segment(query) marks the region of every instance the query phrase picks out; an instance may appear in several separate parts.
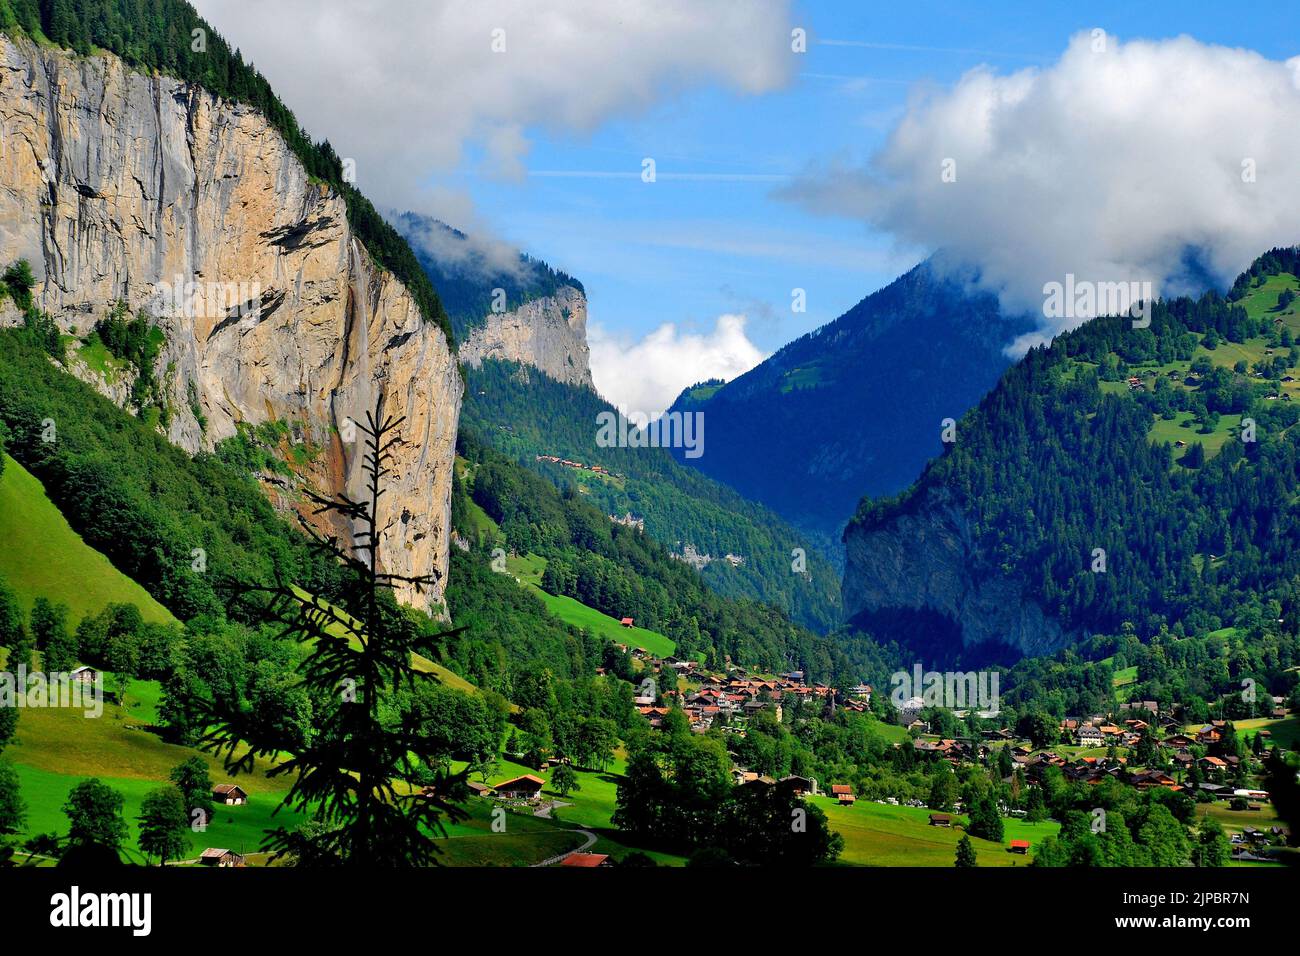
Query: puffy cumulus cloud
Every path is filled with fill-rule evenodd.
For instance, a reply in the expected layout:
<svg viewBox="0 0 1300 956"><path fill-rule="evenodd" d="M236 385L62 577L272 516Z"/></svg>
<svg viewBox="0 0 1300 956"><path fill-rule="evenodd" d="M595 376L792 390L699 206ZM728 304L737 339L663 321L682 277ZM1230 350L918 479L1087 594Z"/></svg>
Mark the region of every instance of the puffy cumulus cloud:
<svg viewBox="0 0 1300 956"><path fill-rule="evenodd" d="M521 177L528 148L527 129L590 131L607 119L649 107L662 98L701 84L720 83L741 93L760 93L783 85L793 73L787 0L569 0L557 5L524 0L354 0L326 5L317 0L196 0L197 9L257 66L313 136L330 138L340 155L357 159L358 185L388 206L407 206L429 172L454 168L468 155L487 172L507 177ZM446 218L449 209L432 203L421 210Z"/></svg>
<svg viewBox="0 0 1300 956"><path fill-rule="evenodd" d="M1187 37L1147 43L1084 33L1075 36L1055 65L998 75L985 66L971 71L949 90L916 90L885 144L864 169L840 160L800 178L784 194L824 213L855 215L905 241L943 252L945 260L977 274L977 283L998 293L1006 309L1044 314L1045 283L1065 283L1067 274L1088 282L1151 282L1157 293L1197 292L1210 282L1225 286L1259 254L1272 247L1300 243L1300 178L1295 171L1300 149L1300 58L1278 63L1251 51L1207 45ZM1087 316L1043 317L1041 334L1051 336ZM946 160L956 179L944 181Z"/></svg>
<svg viewBox="0 0 1300 956"><path fill-rule="evenodd" d="M637 420L655 417L665 411L686 387L710 379L732 379L756 366L766 357L748 338L745 330L746 316L726 313L718 318L712 331L705 333L681 332L674 323L664 323L639 341L633 342L611 336L596 323L589 327L590 360L594 385L603 396L627 415Z"/></svg>

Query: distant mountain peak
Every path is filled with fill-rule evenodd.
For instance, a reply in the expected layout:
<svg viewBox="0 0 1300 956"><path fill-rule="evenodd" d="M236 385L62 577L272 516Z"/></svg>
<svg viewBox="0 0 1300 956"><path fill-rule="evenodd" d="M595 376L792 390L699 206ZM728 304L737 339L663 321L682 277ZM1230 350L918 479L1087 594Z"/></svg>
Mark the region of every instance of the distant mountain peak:
<svg viewBox="0 0 1300 956"><path fill-rule="evenodd" d="M463 363L476 367L485 359L522 362L562 382L592 387L586 331L587 306L584 288L578 280L505 243L471 236L437 219L407 211L395 217L395 226L411 245L420 264L438 292L450 318L459 345L458 354Z"/></svg>
<svg viewBox="0 0 1300 956"><path fill-rule="evenodd" d="M1012 360L1002 352L1008 343L1034 326L1030 318L1003 315L993 294L972 289L964 276L952 276L926 259L833 321L792 341L755 368L727 383L703 383L683 392L673 407L707 412L708 438L704 456L690 463L797 523L827 534L837 534L863 494L890 494L907 486L939 447L940 421L958 417L989 389Z"/></svg>

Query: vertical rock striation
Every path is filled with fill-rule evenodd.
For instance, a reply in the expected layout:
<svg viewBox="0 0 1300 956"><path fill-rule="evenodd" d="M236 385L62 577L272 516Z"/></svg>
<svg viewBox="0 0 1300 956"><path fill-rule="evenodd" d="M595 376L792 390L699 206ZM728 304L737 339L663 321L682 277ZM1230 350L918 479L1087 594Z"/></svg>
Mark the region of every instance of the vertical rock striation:
<svg viewBox="0 0 1300 956"><path fill-rule="evenodd" d="M378 397L389 414L405 416L388 493L381 500L381 524L392 523L379 558L385 570L403 574L447 574L452 466L463 385L455 357L441 329L424 321L405 285L375 264L349 226L344 199L310 177L282 138L260 113L173 78L136 73L114 55L81 57L0 36L0 264L26 257L38 277L37 301L66 331L85 332L116 300L151 311L167 339L155 371L169 406L169 440L193 453L235 434L237 423L288 422L325 451L306 466L306 478L324 493L361 493L362 442L344 440ZM71 369L121 403L124 392L75 359ZM401 601L433 611L441 604L442 584L431 593L398 592Z"/></svg>
<svg viewBox="0 0 1300 956"><path fill-rule="evenodd" d="M563 286L553 295L534 299L509 312L490 314L467 335L457 351L461 360L477 369L484 359L515 361L534 367L558 381L568 384L593 387L589 364L589 349L586 337L587 304L584 292L571 286Z"/></svg>

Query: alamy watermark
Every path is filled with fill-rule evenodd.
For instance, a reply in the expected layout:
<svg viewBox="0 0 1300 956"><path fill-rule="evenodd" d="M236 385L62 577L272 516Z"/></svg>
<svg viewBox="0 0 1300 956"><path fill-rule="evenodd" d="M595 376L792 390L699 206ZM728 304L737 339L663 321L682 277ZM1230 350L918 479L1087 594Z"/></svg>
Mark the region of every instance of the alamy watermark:
<svg viewBox="0 0 1300 956"><path fill-rule="evenodd" d="M999 714L999 688L1000 674L996 671L948 672L924 671L921 663L916 663L911 673L900 670L891 675L891 701L898 710L907 709L909 702L919 701L922 707L941 707L951 710L975 709L990 717Z"/></svg>
<svg viewBox="0 0 1300 956"><path fill-rule="evenodd" d="M20 664L15 672L6 671L0 672L0 708L7 707L36 709L55 708L82 709L86 718L99 718L103 712L104 689L102 673L88 668L82 668L72 672L55 672L47 674L39 671L28 672L26 665Z"/></svg>
<svg viewBox="0 0 1300 956"><path fill-rule="evenodd" d="M260 319L262 290L259 282L201 282L187 281L179 274L174 277L174 282L160 281L155 288L153 302L155 310L160 314L191 319L207 319L236 317L246 324L254 324Z"/></svg>
<svg viewBox="0 0 1300 956"><path fill-rule="evenodd" d="M633 413L627 416L611 411L604 411L596 415L597 430L596 443L601 448L684 448L684 457L691 459L702 457L704 451L704 415L702 411L691 412L669 411L652 420L648 415ZM646 424L637 424L638 419Z"/></svg>
<svg viewBox="0 0 1300 956"><path fill-rule="evenodd" d="M1077 279L1072 272L1065 276L1065 283L1053 281L1045 283L1042 289L1044 297L1043 313L1046 318L1087 320L1101 316L1127 315L1132 318L1134 328L1147 328L1150 324L1154 298L1152 281L1125 281L1097 282Z"/></svg>
<svg viewBox="0 0 1300 956"><path fill-rule="evenodd" d="M152 895L147 892L82 892L79 886L73 885L68 892L55 893L50 899L51 910L49 921L51 926L57 928L128 928L136 938L151 935Z"/></svg>

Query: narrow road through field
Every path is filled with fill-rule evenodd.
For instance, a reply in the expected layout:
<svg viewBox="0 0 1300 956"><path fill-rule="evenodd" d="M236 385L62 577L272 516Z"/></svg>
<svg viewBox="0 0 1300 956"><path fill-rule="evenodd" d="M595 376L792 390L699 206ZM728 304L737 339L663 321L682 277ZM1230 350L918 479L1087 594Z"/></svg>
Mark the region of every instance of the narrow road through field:
<svg viewBox="0 0 1300 956"><path fill-rule="evenodd" d="M552 800L535 808L533 815L541 818L552 819L552 810L570 806L573 804L556 800Z"/></svg>
<svg viewBox="0 0 1300 956"><path fill-rule="evenodd" d="M534 865L537 867L543 867L557 864L565 858L573 853L583 852L592 846L597 841L597 835L591 831L585 830L576 830L572 832L582 833L584 837L584 843L573 850L554 856Z"/></svg>

